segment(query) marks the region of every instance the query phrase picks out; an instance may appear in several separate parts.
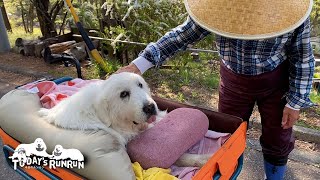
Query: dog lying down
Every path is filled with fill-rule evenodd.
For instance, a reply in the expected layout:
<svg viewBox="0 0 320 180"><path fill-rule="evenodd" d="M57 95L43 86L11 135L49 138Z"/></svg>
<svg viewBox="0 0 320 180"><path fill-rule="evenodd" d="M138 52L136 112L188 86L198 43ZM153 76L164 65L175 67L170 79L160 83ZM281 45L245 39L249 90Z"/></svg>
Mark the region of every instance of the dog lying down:
<svg viewBox="0 0 320 180"><path fill-rule="evenodd" d="M83 88L78 92L72 96L62 101L51 109L42 108L38 114L48 122L62 128L80 130L102 130L106 132L111 136L117 139L118 142L124 146L135 136L147 129L151 127L147 121L151 116L155 116L157 121L161 120L166 115L166 111L160 111L151 96L150 90L144 79L139 75L132 73L122 72L124 73L115 74L111 75L107 80L93 83ZM196 165L201 166L208 160L211 155L199 155L185 154L177 161L177 165L182 166L192 166ZM113 142L110 146L116 146Z"/></svg>

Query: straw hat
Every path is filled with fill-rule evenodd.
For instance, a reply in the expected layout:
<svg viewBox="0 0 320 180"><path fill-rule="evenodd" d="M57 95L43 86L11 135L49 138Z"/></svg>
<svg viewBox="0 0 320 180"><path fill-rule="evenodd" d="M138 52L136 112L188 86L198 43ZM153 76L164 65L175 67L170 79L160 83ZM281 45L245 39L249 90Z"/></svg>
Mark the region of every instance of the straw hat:
<svg viewBox="0 0 320 180"><path fill-rule="evenodd" d="M184 0L186 8L192 19L204 28L214 33L231 38L251 40L256 39L263 39L275 37L286 33L293 30L302 24L308 17L312 9L313 0Z"/></svg>

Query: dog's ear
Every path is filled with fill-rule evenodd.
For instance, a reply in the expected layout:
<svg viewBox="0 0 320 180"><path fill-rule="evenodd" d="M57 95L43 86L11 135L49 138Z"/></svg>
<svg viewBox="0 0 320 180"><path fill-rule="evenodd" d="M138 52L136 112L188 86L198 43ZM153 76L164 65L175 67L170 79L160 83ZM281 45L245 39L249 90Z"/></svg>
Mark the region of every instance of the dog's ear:
<svg viewBox="0 0 320 180"><path fill-rule="evenodd" d="M103 99L101 98L99 102L93 105L93 107L99 119L105 126L110 127L112 123L110 119L110 114L108 114L110 106L109 108L109 101L108 103L107 99Z"/></svg>
<svg viewBox="0 0 320 180"><path fill-rule="evenodd" d="M109 105L105 105L104 111L105 115L102 119L103 123L108 127L110 127L112 124L112 119L110 118L110 114L111 112L109 108L110 108Z"/></svg>

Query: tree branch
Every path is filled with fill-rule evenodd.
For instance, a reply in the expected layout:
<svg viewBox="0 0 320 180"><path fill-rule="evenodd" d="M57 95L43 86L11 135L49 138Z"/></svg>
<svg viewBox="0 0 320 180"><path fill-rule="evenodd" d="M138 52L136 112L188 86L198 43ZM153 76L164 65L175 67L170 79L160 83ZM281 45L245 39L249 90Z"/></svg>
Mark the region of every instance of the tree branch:
<svg viewBox="0 0 320 180"><path fill-rule="evenodd" d="M53 9L53 15L52 13L51 18L54 22L55 20L57 15L61 10L64 4L64 1L59 1L59 2L56 7L54 11Z"/></svg>
<svg viewBox="0 0 320 180"><path fill-rule="evenodd" d="M53 10L55 9L58 4L59 0L57 0L52 7L49 13L50 17L52 17Z"/></svg>
<svg viewBox="0 0 320 180"><path fill-rule="evenodd" d="M42 10L46 8L42 7L39 7L39 4L35 3L35 1L33 0L29 0L33 5L34 3L34 5L39 12L41 12L41 13L48 21L52 21L51 20L47 15L47 12L46 12Z"/></svg>

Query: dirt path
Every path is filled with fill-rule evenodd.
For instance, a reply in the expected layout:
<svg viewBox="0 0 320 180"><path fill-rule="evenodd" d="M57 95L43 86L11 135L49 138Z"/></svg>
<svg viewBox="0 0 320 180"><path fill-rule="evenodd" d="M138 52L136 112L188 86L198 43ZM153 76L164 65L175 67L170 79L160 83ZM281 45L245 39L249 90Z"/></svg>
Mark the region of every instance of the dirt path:
<svg viewBox="0 0 320 180"><path fill-rule="evenodd" d="M0 70L0 96L1 98L4 94L13 89L17 86L36 80L36 78L35 77L27 76L11 72Z"/></svg>

